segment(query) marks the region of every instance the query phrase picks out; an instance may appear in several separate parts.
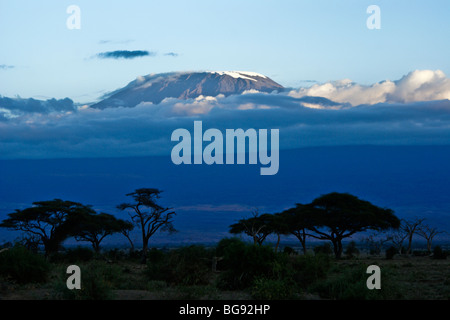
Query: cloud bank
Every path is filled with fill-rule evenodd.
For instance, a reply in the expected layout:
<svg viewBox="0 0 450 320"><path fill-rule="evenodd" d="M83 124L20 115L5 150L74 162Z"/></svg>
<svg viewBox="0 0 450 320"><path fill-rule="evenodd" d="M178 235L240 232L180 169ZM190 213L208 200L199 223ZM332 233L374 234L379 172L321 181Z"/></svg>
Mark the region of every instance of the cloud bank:
<svg viewBox="0 0 450 320"><path fill-rule="evenodd" d="M285 149L312 146L358 145L372 144L377 145L448 145L450 141L450 103L448 99L449 81L438 72L415 71L390 84L378 84L364 86L352 83L333 85L334 90L322 91L321 97L305 95L319 92L327 84L293 90L283 93L262 93L254 91L240 95L209 97L200 96L195 99L183 100L168 98L157 104L143 102L133 108L118 108L94 109L85 106L77 108L70 99L41 101L29 100L24 101L5 98L0 98L0 158L108 157L163 155L169 156L174 143L170 140L172 132L180 127L192 131L194 120L203 120L203 129L216 128L223 132L227 129L280 129L280 148ZM421 101L426 98L430 101Z"/></svg>
<svg viewBox="0 0 450 320"><path fill-rule="evenodd" d="M59 100L54 99L42 100L38 100L31 98L28 99L0 97L0 121L8 119L17 118L23 119L32 114L40 116L51 114L57 114L72 113L78 110L71 99L67 98Z"/></svg>
<svg viewBox="0 0 450 320"><path fill-rule="evenodd" d="M98 58L103 59L133 59L141 57L150 56L152 56L157 55L153 52L151 52L143 50L137 50L133 51L125 50L115 50L117 51L113 51L98 53L97 56Z"/></svg>
<svg viewBox="0 0 450 320"><path fill-rule="evenodd" d="M344 103L349 103L354 106L365 104L388 103L405 103L423 101L450 99L450 79L440 70L417 70L408 74L397 81L392 81L388 80L367 86L357 84L348 79L320 84L316 84L308 88L301 88L297 90L293 90L288 94L293 97L314 96L324 97L337 102Z"/></svg>

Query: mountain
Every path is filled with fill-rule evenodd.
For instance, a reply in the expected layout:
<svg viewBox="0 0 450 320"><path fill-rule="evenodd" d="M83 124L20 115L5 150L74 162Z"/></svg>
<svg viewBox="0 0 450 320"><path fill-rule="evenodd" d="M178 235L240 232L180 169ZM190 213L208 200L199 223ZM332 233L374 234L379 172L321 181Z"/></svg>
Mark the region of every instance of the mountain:
<svg viewBox="0 0 450 320"><path fill-rule="evenodd" d="M284 89L282 86L264 75L252 72L232 71L225 72L178 72L157 74L153 74L138 77L126 86L111 93L103 100L90 107L102 109L110 107L133 107L142 102L150 102L157 104L167 98L188 99L195 98L201 95L206 96L216 96L220 94L227 96L235 94L240 94L248 90L256 90L262 92L271 92L277 90L279 91Z"/></svg>

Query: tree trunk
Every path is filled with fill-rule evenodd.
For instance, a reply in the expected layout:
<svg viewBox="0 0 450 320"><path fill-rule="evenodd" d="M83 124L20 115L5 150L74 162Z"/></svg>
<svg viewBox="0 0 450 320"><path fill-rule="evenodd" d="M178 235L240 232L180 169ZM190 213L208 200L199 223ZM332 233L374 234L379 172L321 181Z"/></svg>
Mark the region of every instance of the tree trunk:
<svg viewBox="0 0 450 320"><path fill-rule="evenodd" d="M302 246L304 256L307 252L306 247L306 235L304 230L304 228L302 233L298 232L294 232L293 234L295 235L300 242Z"/></svg>
<svg viewBox="0 0 450 320"><path fill-rule="evenodd" d="M280 241L280 234L277 234L277 241L275 249L275 253L277 253Z"/></svg>
<svg viewBox="0 0 450 320"><path fill-rule="evenodd" d="M133 252L134 250L134 244L129 236L130 235L125 234L124 235L128 240L130 244L130 252Z"/></svg>
<svg viewBox="0 0 450 320"><path fill-rule="evenodd" d="M143 249L141 260L141 264L146 264L147 255L148 247L148 239L144 239L146 238L144 236Z"/></svg>
<svg viewBox="0 0 450 320"><path fill-rule="evenodd" d="M94 240L92 243L93 244L93 248L95 252L95 253L99 253L100 251L100 244L99 242Z"/></svg>
<svg viewBox="0 0 450 320"><path fill-rule="evenodd" d="M341 240L338 239L334 239L332 240L333 248L335 256L336 259L340 259L342 255L342 245Z"/></svg>
<svg viewBox="0 0 450 320"><path fill-rule="evenodd" d="M45 254L45 258L49 258L51 254L52 254L58 251L58 246L59 244L55 241L51 239L45 239L41 242L43 242Z"/></svg>
<svg viewBox="0 0 450 320"><path fill-rule="evenodd" d="M144 223L142 215L140 216L141 222L141 228L142 234L143 248L141 260L141 264L146 264L147 254L148 243L148 239L146 235L145 228L145 223Z"/></svg>
<svg viewBox="0 0 450 320"><path fill-rule="evenodd" d="M412 241L413 236L413 232L411 232L408 238L408 245L407 252L405 253L409 254L411 253Z"/></svg>
<svg viewBox="0 0 450 320"><path fill-rule="evenodd" d="M302 245L303 250L303 254L305 255L307 254L306 243L306 236L304 232L300 241Z"/></svg>

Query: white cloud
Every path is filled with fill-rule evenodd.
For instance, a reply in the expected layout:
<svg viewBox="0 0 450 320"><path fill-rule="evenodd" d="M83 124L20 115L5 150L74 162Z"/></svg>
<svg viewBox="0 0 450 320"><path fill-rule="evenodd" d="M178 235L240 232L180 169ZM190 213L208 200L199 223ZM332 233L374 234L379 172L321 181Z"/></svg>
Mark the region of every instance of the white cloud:
<svg viewBox="0 0 450 320"><path fill-rule="evenodd" d="M208 96L204 96L200 95L200 96L186 103L185 101L176 102L172 108L172 112L176 115L189 115L187 116L196 115L203 115L209 113L211 109L218 105L215 97Z"/></svg>
<svg viewBox="0 0 450 320"><path fill-rule="evenodd" d="M396 89L388 99L395 102L405 102L424 101L437 100L450 99L450 80L442 71L438 70L434 71L430 70L416 70L405 76L397 82Z"/></svg>
<svg viewBox="0 0 450 320"><path fill-rule="evenodd" d="M308 88L300 88L297 90L293 90L288 93L289 96L299 98L307 96L312 96L323 97L339 103L349 103L354 106L363 104L394 103L399 102L404 103L411 102L426 101L450 99L450 79L446 77L442 71L438 70L434 71L430 70L417 70L410 73L397 81L392 81L388 80L373 84L368 86L357 84L348 79L320 84L316 84Z"/></svg>

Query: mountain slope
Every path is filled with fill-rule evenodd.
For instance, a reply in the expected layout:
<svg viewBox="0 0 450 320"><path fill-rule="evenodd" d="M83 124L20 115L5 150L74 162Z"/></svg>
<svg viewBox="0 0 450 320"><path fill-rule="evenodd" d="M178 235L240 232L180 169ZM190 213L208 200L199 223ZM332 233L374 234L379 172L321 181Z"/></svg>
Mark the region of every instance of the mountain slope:
<svg viewBox="0 0 450 320"><path fill-rule="evenodd" d="M240 94L247 90L256 90L262 92L270 92L284 89L284 87L263 75L251 72L176 72L172 73L154 74L139 77L124 87L113 92L105 99L90 107L102 109L110 107L133 107L142 102L150 102L157 104L167 98L188 99L195 98L201 95L206 96L216 96L220 94L227 96L234 94Z"/></svg>

